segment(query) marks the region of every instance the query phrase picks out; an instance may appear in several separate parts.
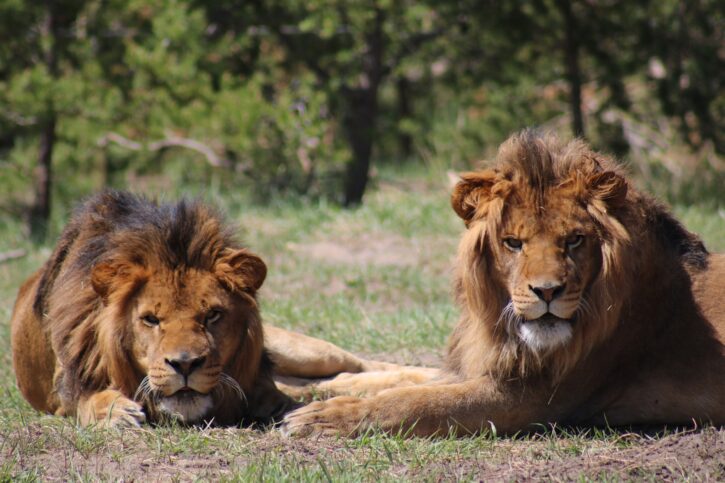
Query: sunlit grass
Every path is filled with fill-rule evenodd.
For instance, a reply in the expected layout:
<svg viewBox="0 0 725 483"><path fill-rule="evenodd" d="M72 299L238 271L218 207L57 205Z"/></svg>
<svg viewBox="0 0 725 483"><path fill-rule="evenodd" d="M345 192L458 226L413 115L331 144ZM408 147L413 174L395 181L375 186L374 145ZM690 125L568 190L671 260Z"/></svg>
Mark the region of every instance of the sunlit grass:
<svg viewBox="0 0 725 483"><path fill-rule="evenodd" d="M468 438L414 439L370 433L356 439L284 440L278 433L244 429L212 429L172 426L123 432L79 427L72 420L39 415L28 406L15 387L11 366L8 323L18 286L49 256L51 245L35 246L26 241L20 221L0 217L0 251L22 248L28 251L25 257L0 265L0 319L0 385L0 481L131 479L250 481L398 481L556 479L563 473L566 479L644 479L704 477L716 480L725 476L709 468L681 467L668 460L655 467L639 463L642 454L659 451L659 441L680 441L683 435L632 433L625 430L544 428L540 433L503 438L490 433ZM242 193L206 193L202 195L220 205L239 228L247 244L267 262L270 273L260 296L265 322L322 337L359 353L384 354L401 361L415 361L418 354L440 354L458 315L450 293L452 257L463 225L449 207L447 179L391 170L367 197L363 207L347 211L329 203L281 199L266 205L252 204ZM713 207L677 206L673 209L687 227L701 234L710 250L725 250L725 217ZM711 449L724 447L723 432L707 430L696 434ZM612 466L606 462L613 458L620 463Z"/></svg>

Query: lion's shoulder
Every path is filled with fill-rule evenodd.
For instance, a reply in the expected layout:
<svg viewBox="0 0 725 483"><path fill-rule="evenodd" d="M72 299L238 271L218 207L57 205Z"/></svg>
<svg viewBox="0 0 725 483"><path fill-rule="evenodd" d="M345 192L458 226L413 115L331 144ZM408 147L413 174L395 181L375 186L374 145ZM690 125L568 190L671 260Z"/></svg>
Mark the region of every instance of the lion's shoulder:
<svg viewBox="0 0 725 483"><path fill-rule="evenodd" d="M647 225L643 228L651 229L656 236L653 249L667 248L671 254L678 257L688 266L697 269L706 269L708 264L708 257L709 253L700 237L686 229L667 209L658 203L653 201L649 210L650 215L647 219Z"/></svg>

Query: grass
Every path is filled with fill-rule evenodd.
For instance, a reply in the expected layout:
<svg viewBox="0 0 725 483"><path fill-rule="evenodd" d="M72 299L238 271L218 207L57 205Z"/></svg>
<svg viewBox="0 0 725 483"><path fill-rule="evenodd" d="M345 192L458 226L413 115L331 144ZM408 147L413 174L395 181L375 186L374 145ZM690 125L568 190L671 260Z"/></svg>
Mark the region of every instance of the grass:
<svg viewBox="0 0 725 483"><path fill-rule="evenodd" d="M725 468L719 459L725 450L725 432L714 429L647 434L605 429L571 430L548 429L538 434L503 439L491 434L461 439L408 439L371 433L356 439L286 440L276 433L253 430L165 427L122 432L78 427L72 420L40 415L29 408L16 389L11 368L8 322L0 325L0 481L155 479L165 480L278 481L516 480L545 478L561 480L682 479L725 479ZM328 203L283 199L264 206L247 203L243 194L210 192L203 196L221 205L239 226L249 246L267 261L270 275L261 293L263 314L266 322L327 339L352 350L389 357L402 362L436 361L458 316L450 294L450 266L462 225L449 207L445 177L393 171L381 173L381 180L360 209L346 211ZM51 246L34 246L25 240L19 220L0 218L0 251L23 247L29 253L23 258L0 265L0 319L8 321L18 285L48 257ZM712 251L725 251L725 220L721 210L708 206L676 206L674 210L687 227L701 234Z"/></svg>

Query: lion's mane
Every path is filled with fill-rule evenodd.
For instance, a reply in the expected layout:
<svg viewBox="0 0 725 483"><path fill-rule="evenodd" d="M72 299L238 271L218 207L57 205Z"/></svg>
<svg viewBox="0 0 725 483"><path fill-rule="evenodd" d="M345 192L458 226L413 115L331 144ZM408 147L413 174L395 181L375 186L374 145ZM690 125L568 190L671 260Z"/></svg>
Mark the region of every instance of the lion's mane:
<svg viewBox="0 0 725 483"><path fill-rule="evenodd" d="M127 193L107 191L92 198L79 207L63 234L54 252L43 269L33 306L36 315L47 323L53 349L60 363L60 375L54 383L64 407L73 407L82 393L114 386L131 398L144 375L136 365L131 350L132 334L126 314L128 304L143 279L143 275L130 273L141 267L179 272L189 269L213 272L227 289L238 292L246 305L246 329L237 336L243 339L234 361L223 370L238 382L246 394L253 394L254 386L262 378L271 380L271 364L264 353L261 320L255 298L255 288L240 286L237 278L225 272L224 256L228 251L242 249L219 214L207 205L192 201L160 205ZM103 264L114 267L114 278L131 285L101 296L94 287L93 268Z"/></svg>
<svg viewBox="0 0 725 483"><path fill-rule="evenodd" d="M610 336L627 315L628 307L638 303L637 277L660 270L666 278L668 266L684 266L694 270L705 269L707 252L699 238L685 229L660 203L636 189L621 175L622 171L611 159L593 151L580 139L565 143L552 135L541 135L528 130L512 137L500 147L493 168L478 176L464 175L451 199L454 210L465 220L468 228L459 243L454 290L463 315L450 340L447 362L449 370L467 379L487 374L499 379L547 372L555 381L564 376L597 345ZM516 192L532 211L539 210L554 187L567 187L584 204L595 225L601 249L602 263L598 274L586 293L587 308L576 321L577 327L572 340L564 346L544 355L534 353L505 330L505 309L511 298L493 260L491 249L492 243L500 243L500 227L509 214L505 200L510 193ZM471 197L471 189L484 188L487 199Z"/></svg>

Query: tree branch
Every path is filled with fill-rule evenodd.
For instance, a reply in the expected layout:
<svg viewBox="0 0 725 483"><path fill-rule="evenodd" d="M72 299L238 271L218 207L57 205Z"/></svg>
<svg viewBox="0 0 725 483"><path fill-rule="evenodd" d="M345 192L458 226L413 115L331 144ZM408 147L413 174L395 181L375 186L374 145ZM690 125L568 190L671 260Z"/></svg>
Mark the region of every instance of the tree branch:
<svg viewBox="0 0 725 483"><path fill-rule="evenodd" d="M12 260L16 259L21 258L27 255L26 251L22 249L18 249L14 250L11 250L7 252L0 253L0 263L3 263Z"/></svg>
<svg viewBox="0 0 725 483"><path fill-rule="evenodd" d="M113 143L119 146L130 150L137 151L145 150L150 151L158 151L169 148L174 147L186 148L199 153L203 155L208 163L215 167L229 167L232 163L227 159L220 156L209 146L197 140L175 136L171 136L167 138L156 141L150 142L145 145L127 138L117 133L112 132L106 134L98 140L97 145L100 147L106 147L109 143Z"/></svg>
<svg viewBox="0 0 725 483"><path fill-rule="evenodd" d="M130 150L138 151L144 149L143 145L137 142L133 141L118 134L113 132L110 132L101 137L97 142L97 146L104 148L108 146L108 144L113 143Z"/></svg>
<svg viewBox="0 0 725 483"><path fill-rule="evenodd" d="M154 151L161 150L172 147L180 147L192 150L204 155L208 163L216 167L227 167L231 164L228 160L217 155L212 149L212 148L196 140L187 138L177 137L171 137L166 139L154 142L148 144L147 149Z"/></svg>

